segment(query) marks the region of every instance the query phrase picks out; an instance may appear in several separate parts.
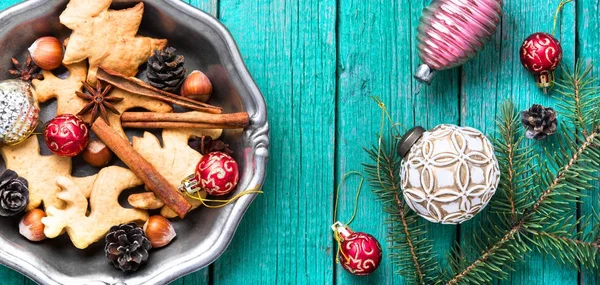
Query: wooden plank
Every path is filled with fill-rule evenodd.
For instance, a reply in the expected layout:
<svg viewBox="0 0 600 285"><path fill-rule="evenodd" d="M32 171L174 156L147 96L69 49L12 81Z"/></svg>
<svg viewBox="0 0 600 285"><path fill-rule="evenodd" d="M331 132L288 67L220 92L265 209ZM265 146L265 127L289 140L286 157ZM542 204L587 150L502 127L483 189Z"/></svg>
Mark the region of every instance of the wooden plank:
<svg viewBox="0 0 600 285"><path fill-rule="evenodd" d="M338 68L339 76L337 110L338 125L336 147L338 151L336 162L336 179L337 183L345 173L354 170L362 171L362 163L370 161L362 147L377 144L375 134L379 132L381 116L381 110L369 96L379 96L387 106L394 120L403 123L407 129L417 124L429 129L441 123L458 123L458 69L439 73L431 87L422 85L413 79L413 74L420 62L416 49L416 29L423 8L428 5L430 1L391 1L381 2L352 0L340 2L339 13L339 41ZM400 269L391 264L388 247L385 242L388 229L384 221L387 217L372 193L362 193L356 219L352 226L356 230L371 233L382 242L384 253L383 263L377 271L368 277L357 278L344 271L340 266L336 267L336 284L404 284L404 280L394 272ZM427 226L431 238L435 240L435 251L439 254L441 262L445 262L445 253L455 241L455 226L444 226L423 221ZM355 195L359 180L354 178L346 183L339 193L339 219L345 222L351 215L355 205Z"/></svg>
<svg viewBox="0 0 600 285"><path fill-rule="evenodd" d="M503 101L509 99L513 100L520 110L524 110L534 103L538 103L548 106L555 106L556 101L545 95L535 85L532 76L521 66L518 51L523 41L529 34L540 31L551 33L553 24L552 18L560 0L553 0L549 5L539 5L537 1L525 0L523 1L504 1L504 13L500 30L493 40L477 58L463 67L461 98L461 124L479 129L488 135L493 135L496 130L495 120L499 112L499 107ZM545 257L534 253L525 258L526 264L521 263L517 265L517 271L511 275L510 280L499 282L501 284L577 284L577 273L569 268L561 267L550 257ZM565 63L574 63L575 39L575 10L567 6L563 14L562 29L557 32L558 36L562 42L565 55ZM461 226L461 240L465 239L466 235L472 235L478 231L478 222L485 213L483 213Z"/></svg>
<svg viewBox="0 0 600 285"><path fill-rule="evenodd" d="M335 0L321 0L297 1L289 0L267 1L251 1L221 0L219 12L222 22L230 29L240 48L247 66L264 94L267 102L271 129L271 157L263 194L254 201L241 223L236 235L227 251L215 264L213 284L302 284L306 283L330 284L333 273L331 233L330 229L334 186L335 80L336 65Z"/></svg>
<svg viewBox="0 0 600 285"><path fill-rule="evenodd" d="M218 17L218 0L185 0L183 1L187 3L214 16L214 17Z"/></svg>
<svg viewBox="0 0 600 285"><path fill-rule="evenodd" d="M9 8L9 7L18 3L22 1L18 0L0 0L0 10L3 10Z"/></svg>
<svg viewBox="0 0 600 285"><path fill-rule="evenodd" d="M577 51L579 58L584 60L588 63L593 62L595 65L592 73L597 79L600 75L600 35L598 31L600 27L600 8L597 0L586 0L577 2L576 8L577 12ZM580 214L588 216L597 213L600 206L600 202L598 188L589 193L589 197L582 199L583 203L580 207ZM600 284L600 272L586 271L580 273L580 284ZM593 219L593 223L598 223L598 219Z"/></svg>
<svg viewBox="0 0 600 285"><path fill-rule="evenodd" d="M8 268L2 265L0 265L0 277L2 280L2 284L11 285L20 285L29 282L33 283L34 282L30 280L19 273Z"/></svg>

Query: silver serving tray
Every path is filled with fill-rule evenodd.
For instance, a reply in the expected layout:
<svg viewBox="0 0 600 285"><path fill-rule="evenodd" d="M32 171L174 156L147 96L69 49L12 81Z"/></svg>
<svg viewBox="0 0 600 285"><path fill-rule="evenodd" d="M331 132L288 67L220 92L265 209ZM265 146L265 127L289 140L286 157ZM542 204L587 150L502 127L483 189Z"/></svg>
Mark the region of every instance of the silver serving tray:
<svg viewBox="0 0 600 285"><path fill-rule="evenodd" d="M184 220L174 219L177 237L170 245L164 248L152 250L149 262L135 273L123 273L104 258L103 242L96 243L85 250L76 249L65 234L59 238L36 243L29 242L18 233L18 217L0 219L0 262L42 284L163 284L207 266L213 262L224 252L231 240L242 217L256 195L246 195L229 206L219 209L200 208L190 213ZM169 39L169 44L185 55L188 70L198 69L204 71L213 82L214 93L210 103L224 107L224 113L246 111L250 114L251 126L244 131L226 130L222 138L231 145L241 170L238 192L263 184L269 145L269 131L266 106L263 96L248 72L234 40L226 28L215 18L178 0L149 0L145 2L145 13L139 34ZM59 15L66 6L68 0L31 0L0 12L0 80L9 79L10 57L14 56L23 59L29 46L38 37L52 35L65 39L71 32L59 23ZM76 159L74 161L74 176L86 176L98 171ZM42 120L46 121L52 118L55 102L43 106ZM139 1L115 0L112 7L118 9L131 7ZM130 131L128 135L140 135L140 132ZM41 153L50 154L44 145ZM4 162L0 160L0 170L4 169ZM89 44L103 44L98 42Z"/></svg>

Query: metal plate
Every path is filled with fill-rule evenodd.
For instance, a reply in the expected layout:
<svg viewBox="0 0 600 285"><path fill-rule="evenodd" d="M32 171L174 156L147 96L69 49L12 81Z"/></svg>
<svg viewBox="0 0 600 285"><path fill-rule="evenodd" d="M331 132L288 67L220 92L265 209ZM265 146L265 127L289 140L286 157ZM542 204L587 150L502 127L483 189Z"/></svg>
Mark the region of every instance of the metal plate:
<svg viewBox="0 0 600 285"><path fill-rule="evenodd" d="M58 238L37 243L29 242L18 233L18 218L1 219L0 224L0 262L42 284L163 284L209 265L223 253L231 240L242 217L255 195L248 195L221 209L200 208L191 213L183 220L173 220L178 237L166 248L152 250L149 262L135 273L122 273L105 259L103 249L103 242L96 243L85 250L77 250L65 235ZM251 126L244 131L226 130L222 139L230 143L240 167L240 181L237 192L263 184L269 145L269 132L266 107L263 97L245 66L234 41L227 29L213 17L178 0L156 1L145 1L145 13L139 34L169 39L169 45L174 47L185 56L188 70L198 69L206 73L213 83L214 93L210 103L223 107L225 113L244 111L250 114ZM0 80L9 79L10 57L24 58L27 49L36 38L51 35L66 38L71 32L60 24L58 17L67 4L68 0L31 0L0 12ZM98 171L85 165L77 157L74 161L74 176L86 176ZM55 102L43 106L42 120L47 121L54 116ZM112 7L116 9L131 7L140 1L125 1L115 0ZM51 153L42 145L44 154ZM4 168L4 162L0 160L0 170ZM128 132L129 137L140 133ZM89 44L104 44L97 42Z"/></svg>

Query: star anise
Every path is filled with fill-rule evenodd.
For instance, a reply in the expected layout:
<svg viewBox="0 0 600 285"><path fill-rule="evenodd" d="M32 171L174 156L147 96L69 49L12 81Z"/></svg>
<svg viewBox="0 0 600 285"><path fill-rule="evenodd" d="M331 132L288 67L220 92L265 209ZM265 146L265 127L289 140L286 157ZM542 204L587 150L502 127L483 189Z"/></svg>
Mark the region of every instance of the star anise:
<svg viewBox="0 0 600 285"><path fill-rule="evenodd" d="M40 69L33 61L30 55L28 55L24 65L14 58L10 58L14 67L14 69L9 70L9 73L15 77L23 81L29 82L33 79L39 79L39 80L43 79L43 74L39 73Z"/></svg>
<svg viewBox="0 0 600 285"><path fill-rule="evenodd" d="M199 150L202 155L206 155L208 153L218 151L224 152L228 154L232 154L233 152L230 148L229 150L229 145L220 140L214 140L209 136L202 136L196 138Z"/></svg>
<svg viewBox="0 0 600 285"><path fill-rule="evenodd" d="M87 94L77 91L76 90L76 95L81 98L85 100L91 101L81 109L77 115L82 115L88 113L91 109L92 123L100 116L103 118L106 123L110 125L108 118L108 114L107 109L113 113L120 115L120 112L114 107L113 103L121 102L124 98L115 97L111 97L108 93L112 90L113 86L109 84L110 85L105 86L104 88L99 80L97 82L97 86L95 89L86 82L83 82L83 87L91 94Z"/></svg>

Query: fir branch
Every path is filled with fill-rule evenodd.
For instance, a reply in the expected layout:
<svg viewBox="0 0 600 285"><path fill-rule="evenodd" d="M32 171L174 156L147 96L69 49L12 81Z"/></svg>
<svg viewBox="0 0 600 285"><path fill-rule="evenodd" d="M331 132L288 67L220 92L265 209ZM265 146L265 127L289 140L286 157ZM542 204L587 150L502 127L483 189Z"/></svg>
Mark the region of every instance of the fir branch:
<svg viewBox="0 0 600 285"><path fill-rule="evenodd" d="M574 127L583 133L584 136L588 136L591 130L595 129L598 124L598 105L600 98L596 96L600 88L596 85L597 79L590 75L594 65L586 65L581 59L576 64L574 73L566 66L562 66L563 73L558 80L556 80L557 91L561 96L555 98L559 100L559 107L564 110L570 110L570 112L561 115L565 116L570 119Z"/></svg>
<svg viewBox="0 0 600 285"><path fill-rule="evenodd" d="M596 269L600 260L600 223L592 224L589 218L573 221L573 217L559 218L566 216L573 203L579 203L585 190L594 188L593 182L598 180L596 170L600 165L600 124L598 87L593 85L597 82L591 75L591 67L583 65L580 60L572 73L565 67L563 77L556 83L560 97L559 107L564 111L554 144L544 144L538 156L525 141L519 127L520 119L512 103L504 103L498 125L499 136L494 143L502 174L498 193L491 203L495 217L486 219L482 226L486 230L476 232L466 244L471 246L464 248L456 247L449 257L451 277L443 282L448 285L489 283L496 278L502 279L507 278L514 262L536 247L542 253L549 254L564 263ZM399 177L400 159L395 153L397 141L388 149L380 137L380 147L366 150L375 164L365 166L369 181L390 216L390 240L394 246L393 262L401 268L399 272L410 281L419 284L435 284L442 280L439 267L431 252L432 245L425 235L424 227L418 223L418 217L404 202L400 194L400 181Z"/></svg>
<svg viewBox="0 0 600 285"><path fill-rule="evenodd" d="M501 109L501 119L497 121L497 125L499 134L499 139L492 138L499 163L501 174L501 179L495 199L491 203L491 212L498 214L505 214L510 216L511 221L516 222L518 217L527 208L531 206L530 198L531 192L526 189L533 189L536 176L533 163L537 158L530 147L523 143L524 137L520 132L521 127L520 118L520 114L515 111L515 107L512 102L508 101L502 104Z"/></svg>
<svg viewBox="0 0 600 285"><path fill-rule="evenodd" d="M519 247L517 243L511 242L517 240L521 231L530 227L536 229L544 222L545 217L552 216L549 212L562 212L562 205L558 207L549 207L543 208L543 206L556 204L565 204L566 202L559 199L554 199L566 195L569 197L578 196L578 192L573 190L573 188L579 188L582 186L574 186L571 179L566 179L568 174L574 175L576 173L570 170L577 165L586 154L592 144L597 137L600 129L596 129L572 155L568 163L559 171L557 176L549 187L543 191L540 197L536 201L527 214L522 217L517 224L512 227L499 241L489 247L470 265L450 280L446 285L457 284L463 281L472 283L477 278L483 278L477 274L483 274L484 280L488 281L493 277L502 277L498 274L491 274L498 268L493 264L488 264L491 258L500 253L496 258L506 261L515 261L515 254L521 254L526 251L519 248L513 253L510 252L510 247ZM533 219L534 215L541 209L547 210L542 218ZM582 185L587 183L583 180Z"/></svg>
<svg viewBox="0 0 600 285"><path fill-rule="evenodd" d="M523 254L530 249L526 247L512 246L509 244L516 240L520 240L519 233L524 223L520 223L516 225L489 248L484 251L480 256L446 283L446 285L453 285L465 283L478 284L482 282L489 282L496 277L502 276L502 267L507 265L506 262L513 262L517 259L517 254ZM510 251L516 251L512 255Z"/></svg>
<svg viewBox="0 0 600 285"><path fill-rule="evenodd" d="M498 125L502 139L504 143L503 153L503 157L505 160L506 170L502 172L501 177L506 177L505 191L510 209L510 216L512 220L516 220L516 214L515 195L517 187L515 181L516 177L515 170L515 154L517 145L515 135L517 133L518 119L518 115L516 114L514 106L510 103L505 103L502 107L502 114L508 117L498 123ZM501 143L496 143L497 147Z"/></svg>
<svg viewBox="0 0 600 285"><path fill-rule="evenodd" d="M578 270L580 264L588 269L599 270L600 256L600 224L597 223L592 225L592 216L583 217L574 222L570 222L575 218L572 216L562 218L556 219L542 230L529 230L528 235L531 235L531 240L539 251L552 256L557 260L565 264L570 264ZM576 229L581 227L581 231Z"/></svg>
<svg viewBox="0 0 600 285"><path fill-rule="evenodd" d="M431 243L426 237L426 231L423 225L419 225L419 220L414 211L409 209L400 195L401 191L399 174L401 160L395 152L397 145L397 140L389 146L380 138L380 146L369 149L365 149L374 164L364 164L367 180L384 205L384 210L390 215L388 220L390 230L389 239L392 243L392 261L400 268L399 273L412 283L417 284L435 284L441 281L439 266L432 251L433 247Z"/></svg>
<svg viewBox="0 0 600 285"><path fill-rule="evenodd" d="M565 259L578 270L579 263L591 269L597 269L598 267L597 263L600 262L598 259L598 252L600 249L600 245L597 241L591 242L583 241L572 237L559 235L542 231L532 231L534 238L537 242L537 247L541 252L552 256L557 260L566 263Z"/></svg>
<svg viewBox="0 0 600 285"><path fill-rule="evenodd" d="M458 248L458 252L462 250L463 254L454 254L454 259L451 255L449 259L454 277L445 284L471 283L476 285L485 282L491 282L493 278L501 279L506 278L512 269L509 262L513 262L530 250L525 244L514 243L521 240L521 233L524 222L519 220L527 208L531 207L532 190L535 188L536 174L533 163L537 158L532 149L523 141L524 137L521 131L520 114L515 111L515 105L511 102L505 102L501 108L501 116L497 123L499 131L499 138L493 140L501 171L501 179L496 196L491 202L491 213L496 214L494 219L487 218L480 225L480 229L485 227L486 231L474 233L466 243L471 247ZM471 263L466 262L473 259Z"/></svg>
<svg viewBox="0 0 600 285"><path fill-rule="evenodd" d="M533 204L519 220L496 242L490 245L469 265L462 271L454 276L447 284L472 283L479 281L490 281L492 277L503 277L497 273L499 269L494 260L513 261L516 254L526 252L526 244L518 241L525 239L536 244L540 242L539 238L546 239L553 239L552 244L556 245L555 249L560 249L559 245L568 241L568 237L548 234L534 235L541 229L548 226L549 217L558 216L565 213L565 205L578 201L582 196L582 191L593 188L592 182L598 179L592 175L600 164L600 151L597 147L600 130L597 123L597 110L595 106L590 106L588 102L583 102L582 98L591 96L598 89L587 86L595 81L589 78L589 70L578 63L576 75L569 75L572 93L562 92L565 97L563 106L567 112L567 117L572 119L574 131L561 126L562 139L558 140L559 146L553 155L545 149L547 159L550 164L540 164L538 171L540 184L535 187L543 189L535 200ZM561 247L577 250L576 246L591 245L595 242L579 243L571 241L570 247ZM589 126L593 126L582 138L577 131L583 132ZM584 262L586 255L570 255L576 259L581 257ZM532 238L522 234L523 231L534 234ZM570 87L561 84L561 88ZM552 169L559 169L555 173ZM507 116L503 116L505 122Z"/></svg>
<svg viewBox="0 0 600 285"><path fill-rule="evenodd" d="M600 128L596 128L593 133L588 135L585 139L583 144L572 154L572 156L566 164L558 173L550 186L544 191L542 193L534 205L531 209L530 215L536 213L543 205L551 203L546 201L553 198L554 191L564 186L568 174L572 174L571 169L575 167L582 157L585 157L586 153L590 148L598 137L600 133ZM578 199L581 193L575 192L571 195L576 195ZM583 188L585 187L578 186L575 188ZM595 162L596 166L598 166L598 162ZM579 167L578 170L582 170ZM592 179L590 176L590 180Z"/></svg>

